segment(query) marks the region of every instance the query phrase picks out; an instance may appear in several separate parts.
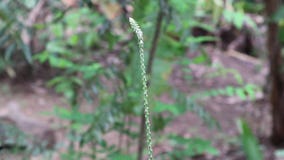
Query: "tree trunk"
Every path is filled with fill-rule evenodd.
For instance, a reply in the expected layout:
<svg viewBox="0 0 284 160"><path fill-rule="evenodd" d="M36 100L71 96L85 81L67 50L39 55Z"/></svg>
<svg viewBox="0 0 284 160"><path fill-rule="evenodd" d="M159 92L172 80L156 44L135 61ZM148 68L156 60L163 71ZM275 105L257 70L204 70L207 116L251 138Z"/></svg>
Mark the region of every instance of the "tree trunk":
<svg viewBox="0 0 284 160"><path fill-rule="evenodd" d="M271 139L274 144L278 146L284 144L284 87L284 74L282 70L282 63L284 62L281 55L281 48L278 37L278 26L277 22L271 20L272 15L276 12L281 4L281 0L265 0L266 10L268 19L267 42L267 48L269 53L270 71L270 76L269 78L271 82L270 103L272 107L272 130Z"/></svg>

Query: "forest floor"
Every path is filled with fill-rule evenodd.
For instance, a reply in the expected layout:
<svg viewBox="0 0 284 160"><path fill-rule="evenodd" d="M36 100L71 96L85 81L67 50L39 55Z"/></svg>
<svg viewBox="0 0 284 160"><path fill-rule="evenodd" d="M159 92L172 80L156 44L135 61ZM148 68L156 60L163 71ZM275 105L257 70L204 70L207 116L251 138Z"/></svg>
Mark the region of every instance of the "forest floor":
<svg viewBox="0 0 284 160"><path fill-rule="evenodd" d="M252 128L255 134L260 138L260 142L265 155L265 160L273 160L273 149L267 139L270 133L270 111L267 97L261 91L256 94L256 100L242 100L237 97L231 97L219 96L201 100L200 102L204 108L210 112L213 116L221 124L221 130L217 129L209 129L195 113L188 112L174 120L165 130L166 133L176 133L188 137L199 137L211 140L214 146L219 149L220 153L219 157L213 157L205 154L201 159L216 160L245 160L244 155L237 142L238 131L236 121L239 117L247 120ZM38 82L12 85L3 81L0 90L0 115L6 111L12 105L16 105L20 106L19 113L36 121L48 125L56 130L58 140L64 139L64 129L60 128L64 123L52 114L55 105L67 107L67 104L63 98L43 87L43 82L39 81ZM243 79L244 83L251 83L262 87L265 83L267 72L267 64L258 59L243 57L237 53L221 53L209 48L210 57L213 63L220 64L224 67L233 69L239 72ZM221 88L230 85L237 86L238 84L232 73L226 73L221 76L217 76L210 78L203 78L206 74L217 70L209 66L207 67L200 65L189 65L188 67L192 70L191 74L194 75L194 82L188 84L183 77L183 73L176 68L173 73L170 82L171 84L189 95L196 92L216 88ZM168 151L170 147L164 144L154 146L155 154ZM166 94L161 97L167 99ZM115 142L118 139L113 136ZM34 160L41 158L34 157ZM188 54L189 57L193 55Z"/></svg>
<svg viewBox="0 0 284 160"><path fill-rule="evenodd" d="M270 134L271 124L270 110L267 96L263 91L263 86L267 85L266 79L268 72L268 68L267 63L259 59L248 56L234 51L220 52L220 50L208 47L207 51L212 62L222 66L224 68L237 71L243 79L243 84L252 84L259 86L259 90L255 94L255 99L249 99L243 100L236 96L218 96L200 100L200 102L205 109L219 122L221 129L209 129L196 114L189 112L178 118L167 128L167 132L176 132L179 134L189 137L200 137L211 140L215 146L220 150L220 156L216 157L204 156L199 159L218 160L245 160L244 154L240 147L240 141L237 137L239 133L236 121L241 118L247 121L257 137L258 137L263 148L263 152L266 160L280 159L274 157L274 150L268 139ZM198 92L221 88L225 88L227 86L240 86L234 72L228 72L225 74L220 74L211 78L205 78L207 74L218 72L218 69L210 67L205 67L201 65L190 65L191 73L194 77L194 81L186 87L184 87L186 83L181 77L182 73L176 71L172 79L172 84L189 95ZM192 55L189 52L188 57L192 57Z"/></svg>

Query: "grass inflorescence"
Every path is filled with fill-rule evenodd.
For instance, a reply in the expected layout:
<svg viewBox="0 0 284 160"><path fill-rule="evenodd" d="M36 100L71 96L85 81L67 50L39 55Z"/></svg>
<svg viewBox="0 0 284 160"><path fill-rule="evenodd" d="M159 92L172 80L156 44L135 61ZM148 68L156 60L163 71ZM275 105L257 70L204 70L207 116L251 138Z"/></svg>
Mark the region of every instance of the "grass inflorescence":
<svg viewBox="0 0 284 160"><path fill-rule="evenodd" d="M145 121L146 129L146 133L148 152L148 160L152 160L153 158L152 139L151 130L150 115L148 97L148 93L147 80L146 69L144 59L144 48L143 33L136 21L132 18L129 18L129 22L131 27L134 31L138 39L138 44L140 59L140 63L142 79L144 104Z"/></svg>

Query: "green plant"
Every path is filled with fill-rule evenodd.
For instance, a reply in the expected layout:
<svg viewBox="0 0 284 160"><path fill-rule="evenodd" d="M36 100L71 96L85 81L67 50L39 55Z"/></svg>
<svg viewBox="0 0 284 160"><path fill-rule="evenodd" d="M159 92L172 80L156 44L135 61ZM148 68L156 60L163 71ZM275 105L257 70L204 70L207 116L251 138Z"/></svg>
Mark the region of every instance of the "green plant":
<svg viewBox="0 0 284 160"><path fill-rule="evenodd" d="M238 120L237 123L240 134L240 139L242 143L242 147L245 154L248 160L263 160L263 155L260 149L260 147L258 143L257 139L250 128L248 124L243 120Z"/></svg>
<svg viewBox="0 0 284 160"><path fill-rule="evenodd" d="M57 106L54 110L55 114L59 117L70 122L68 137L70 142L68 153L62 153L62 159L77 159L84 156L96 158L97 153L102 151L108 154L118 149L111 148L101 135L113 129L120 131L125 126L117 125L121 124L123 105L124 101L117 100L124 96L120 89L120 85L114 87L114 92L110 93L106 91L106 87L101 80L102 77L117 82L115 75L119 75L116 67L112 65L102 67L101 63L96 58L104 55L100 51L93 48L104 43L110 45L106 49L112 48L113 41L117 36L110 31L103 31L102 28L107 26L105 18L87 7L83 7L66 12L64 16L56 21L52 21L46 29L52 33L44 51L34 56L34 59L42 63L49 64L52 69L57 70L60 74L49 81L47 86L54 87L57 92L63 94L66 98L71 108L67 109ZM91 104L96 97L100 102L100 106L96 107L89 113L80 112L80 109L83 97ZM92 145L92 153L86 153L80 150L87 145ZM87 24L81 31L77 32L77 28L83 27L83 24ZM74 149L77 143L81 147L77 150ZM65 33L67 29L71 32L69 34ZM90 32L94 29L100 32ZM107 30L110 28L103 28Z"/></svg>
<svg viewBox="0 0 284 160"><path fill-rule="evenodd" d="M148 147L148 154L149 158L147 159L152 160L153 158L152 141L151 130L150 115L148 97L148 90L147 83L148 81L146 75L146 68L144 62L144 50L143 33L140 28L139 26L134 19L130 18L129 17L129 21L132 28L136 34L138 39L139 52L140 56L140 61L142 80L143 87L144 103L144 111L145 115L146 135Z"/></svg>
<svg viewBox="0 0 284 160"><path fill-rule="evenodd" d="M31 9L29 5L35 5L24 2L14 1L9 0L7 1L1 1L0 4L0 48L3 53L0 57L0 71L6 71L9 76L14 78L16 76L13 68L26 63L28 64L32 64L32 52L30 46L25 39L30 38L30 34L34 29L19 17L24 16L28 17ZM15 54L19 52L21 54Z"/></svg>
<svg viewBox="0 0 284 160"><path fill-rule="evenodd" d="M259 90L260 92L260 87L257 86L253 84L247 84L239 87L231 86L227 86L224 88L220 88L207 90L202 92L194 93L191 97L192 100L214 97L219 96L225 96L229 97L238 96L241 100L252 99L252 100L256 98L256 94Z"/></svg>
<svg viewBox="0 0 284 160"><path fill-rule="evenodd" d="M167 157L173 159L184 159L205 154L205 153L216 156L219 155L219 151L214 147L211 145L210 141L200 138L185 138L181 136L175 135L170 135L169 137L171 146L173 146L173 150L163 155L160 155L160 159L161 159L166 156Z"/></svg>
<svg viewBox="0 0 284 160"><path fill-rule="evenodd" d="M141 138L144 142L144 136L131 129L138 130L136 122L131 122L129 117L142 115L146 120L146 127L149 159L153 159L149 106L148 97L153 106L153 132L161 132L171 120L187 111L191 111L201 117L209 126L215 127L219 125L210 114L191 97L186 96L169 85L168 81L174 64L178 64L184 58L188 45L196 46L192 48L198 49L201 42L215 39L210 37L193 38L189 32L190 28L197 26L213 31L215 26L203 24L196 13L197 1L188 0L184 1L166 0L159 1L163 7L160 6L157 17L151 16L157 13L157 1L142 0L145 2L144 10L135 9L134 14L140 19L137 19L142 25L146 41L145 46L150 48L149 59L155 57L155 61L151 60L148 62L153 70L153 74L147 72L144 63L142 32L134 21L135 31L138 37L139 54L133 54L136 44L128 41L128 32L119 27L120 35L113 31L113 26L117 25L96 10L93 10L91 1L85 0L89 7L82 6L76 9L67 11L55 21L49 22L45 29L51 33L45 50L33 58L39 62L49 64L53 70L57 70L59 74L50 81L48 85L54 87L56 91L62 94L66 97L71 108L55 107L54 111L57 116L70 122L68 138L72 142L67 153L62 154L62 159L78 159L84 156L95 159L100 159L96 154L103 153L108 159L133 158L134 154L129 154L128 149L124 149L121 140L118 146L112 146L102 137L106 132L115 131L122 135L127 135L132 141ZM229 86L222 90L213 89L202 94L211 96L224 95L246 97L254 94L254 90L249 87L244 89ZM98 106L94 107L89 113L84 113L79 110L83 97L91 104L95 98L98 102ZM177 102L171 105L153 101L155 98L166 92ZM210 62L208 55L202 52L199 56L191 60L190 63L206 65ZM108 56L116 57L123 65L107 64L106 60ZM139 62L142 70L142 86L144 99L140 96L141 84L136 82L141 78L137 71ZM242 83L242 78L235 72L226 70L216 76L233 72L238 82ZM199 139L190 144L193 149L196 141L198 150L202 150L199 144L203 141ZM116 85L110 88L102 81L107 79ZM82 149L86 146L91 146L93 152L85 153ZM176 39L164 33L170 33L180 38ZM151 86L148 94L147 88L151 77ZM153 42L148 42L152 35L158 35L153 37ZM155 24L158 32L151 30ZM171 116L164 116L164 112L169 112ZM75 144L79 144L79 149L75 151ZM140 105L143 99L145 106ZM84 28L78 32L77 28ZM159 36L162 43L158 43ZM126 41L127 47L122 44ZM140 1L134 5L139 6ZM145 116L141 113L144 109ZM127 143L125 148L130 147ZM204 148L208 147L207 142ZM153 18L157 18L156 22Z"/></svg>
<svg viewBox="0 0 284 160"><path fill-rule="evenodd" d="M198 4L198 8L200 8L199 15L200 16L207 16L208 12L208 11L213 13L212 18L214 23L217 24L221 21L222 21L222 17L226 23L233 24L236 28L241 29L244 25L245 24L255 29L256 25L252 19L244 12L245 8L244 4L248 4L246 3L237 2L231 1L225 2L217 0L208 0L210 1L201 0Z"/></svg>

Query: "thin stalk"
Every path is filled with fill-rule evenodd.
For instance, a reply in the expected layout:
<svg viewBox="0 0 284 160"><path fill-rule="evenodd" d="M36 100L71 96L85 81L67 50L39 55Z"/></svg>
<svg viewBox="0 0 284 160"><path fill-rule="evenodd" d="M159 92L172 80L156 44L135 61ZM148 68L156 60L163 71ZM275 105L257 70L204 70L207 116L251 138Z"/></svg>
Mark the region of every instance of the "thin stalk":
<svg viewBox="0 0 284 160"><path fill-rule="evenodd" d="M150 77L152 73L152 67L155 55L158 42L160 35L162 25L163 17L163 12L159 11L157 18L157 22L154 36L152 41L152 45L149 53L149 57L147 67L147 71L144 62L144 53L143 48L144 46L143 41L143 37L142 32L137 24L134 20L130 18L129 20L132 27L135 32L136 32L139 42L138 41L140 56L140 60L142 72L142 79L144 95L144 112L141 116L141 120L139 141L138 148L138 155L137 160L142 160L143 156L144 144L145 133L145 129L146 129L146 133L148 152L148 159L151 160L153 159L152 141L151 136L151 129L149 113L148 94L148 88L150 85L150 81L151 80L147 79L147 75Z"/></svg>

